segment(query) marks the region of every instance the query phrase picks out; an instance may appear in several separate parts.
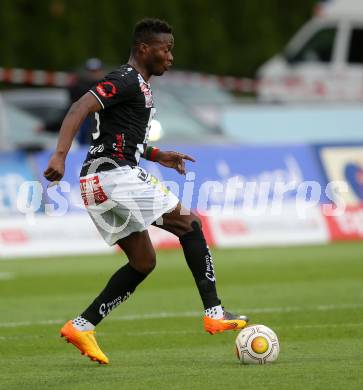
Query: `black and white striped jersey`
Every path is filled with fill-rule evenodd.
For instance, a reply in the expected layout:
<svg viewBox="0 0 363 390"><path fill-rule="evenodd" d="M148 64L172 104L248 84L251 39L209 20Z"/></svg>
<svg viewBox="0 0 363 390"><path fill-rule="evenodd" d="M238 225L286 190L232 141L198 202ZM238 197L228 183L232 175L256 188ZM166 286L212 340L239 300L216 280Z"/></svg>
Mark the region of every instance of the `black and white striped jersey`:
<svg viewBox="0 0 363 390"><path fill-rule="evenodd" d="M82 169L82 176L94 160L100 161L105 160L109 162L100 165L97 171L112 169L118 166L129 165L133 166L138 165L140 157L144 151L144 146L148 141L148 135L152 118L155 112L150 84L145 81L140 73L128 63L109 73L106 77L91 88L89 92L95 96L102 107L100 111L94 114L95 130L92 135L92 142ZM109 158L114 162L110 164ZM98 160L102 157L106 159Z"/></svg>

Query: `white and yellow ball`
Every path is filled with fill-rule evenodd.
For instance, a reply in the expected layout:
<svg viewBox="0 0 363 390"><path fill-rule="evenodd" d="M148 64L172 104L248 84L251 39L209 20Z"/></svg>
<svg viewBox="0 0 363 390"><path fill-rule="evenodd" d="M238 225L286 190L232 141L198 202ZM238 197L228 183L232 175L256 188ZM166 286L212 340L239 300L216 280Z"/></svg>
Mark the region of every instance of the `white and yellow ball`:
<svg viewBox="0 0 363 390"><path fill-rule="evenodd" d="M257 324L248 326L240 331L236 339L236 351L239 361L243 364L262 364L274 362L278 357L280 348L277 336L273 330L264 325Z"/></svg>

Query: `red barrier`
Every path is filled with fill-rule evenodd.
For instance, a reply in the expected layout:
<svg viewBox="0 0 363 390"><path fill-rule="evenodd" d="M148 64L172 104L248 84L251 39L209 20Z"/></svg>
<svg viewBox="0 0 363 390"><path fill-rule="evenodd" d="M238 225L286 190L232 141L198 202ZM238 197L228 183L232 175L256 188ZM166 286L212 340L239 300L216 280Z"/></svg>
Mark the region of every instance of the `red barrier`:
<svg viewBox="0 0 363 390"><path fill-rule="evenodd" d="M41 86L66 87L71 85L76 81L78 77L75 73L67 72L39 70L15 68L0 68L0 83L19 84ZM213 83L227 90L239 92L256 92L258 81L248 78L242 78L227 76L219 76L194 72L176 71L170 71L161 80L157 78L157 83L167 83L172 82L186 84L192 84L199 83L200 85Z"/></svg>
<svg viewBox="0 0 363 390"><path fill-rule="evenodd" d="M74 83L77 77L74 73L62 72L56 72L41 70L35 70L15 68L0 68L0 82L14 84L19 84L39 86L44 86L65 87L70 85Z"/></svg>
<svg viewBox="0 0 363 390"><path fill-rule="evenodd" d="M334 241L349 240L363 240L363 204L356 206L348 206L343 215L339 216L325 216L330 236L330 240Z"/></svg>

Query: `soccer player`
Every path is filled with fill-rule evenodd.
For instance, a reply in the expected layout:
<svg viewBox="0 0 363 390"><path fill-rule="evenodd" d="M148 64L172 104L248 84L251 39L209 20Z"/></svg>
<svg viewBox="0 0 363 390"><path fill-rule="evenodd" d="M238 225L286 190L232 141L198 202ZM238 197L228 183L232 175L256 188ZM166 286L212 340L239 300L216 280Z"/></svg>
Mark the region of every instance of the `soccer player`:
<svg viewBox="0 0 363 390"><path fill-rule="evenodd" d="M58 144L43 175L51 182L61 180L64 173L66 156L79 127L88 114L93 113L97 122L96 131L92 134L93 140L81 171L80 183L82 197L89 215L106 242L110 245L118 245L127 255L128 263L120 268L111 278L103 290L81 314L64 325L61 330L61 335L79 349L81 353L102 364L107 364L109 360L99 347L94 336L96 326L117 306L126 300L155 267L156 257L147 229L151 224L175 234L179 239L188 265L194 277L204 308L204 329L211 334L244 328L249 320L244 316L234 315L224 310L216 290L216 282L212 258L204 237L199 218L181 205L177 198L156 179L138 166L140 157L156 162L166 167L175 169L181 174L185 174L185 160L194 161L193 157L177 152L160 150L154 147L147 146L150 124L155 112L149 79L153 76L160 76L169 69L173 62L172 50L174 46L172 30L168 23L157 19L144 19L135 26L130 57L128 63L110 73L73 104L65 117L61 127Z"/></svg>

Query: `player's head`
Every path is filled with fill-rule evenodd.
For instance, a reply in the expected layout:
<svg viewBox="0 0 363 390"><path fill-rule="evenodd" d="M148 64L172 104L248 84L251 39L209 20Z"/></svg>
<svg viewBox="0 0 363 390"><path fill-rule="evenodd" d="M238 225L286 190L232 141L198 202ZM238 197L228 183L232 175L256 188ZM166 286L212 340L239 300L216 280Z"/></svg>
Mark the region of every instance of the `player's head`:
<svg viewBox="0 0 363 390"><path fill-rule="evenodd" d="M149 18L139 21L136 25L134 30L132 46L132 55L137 56L138 60L141 61L151 75L162 75L172 64L173 60L172 51L174 44L174 40L171 27L167 22L157 19L151 19Z"/></svg>

